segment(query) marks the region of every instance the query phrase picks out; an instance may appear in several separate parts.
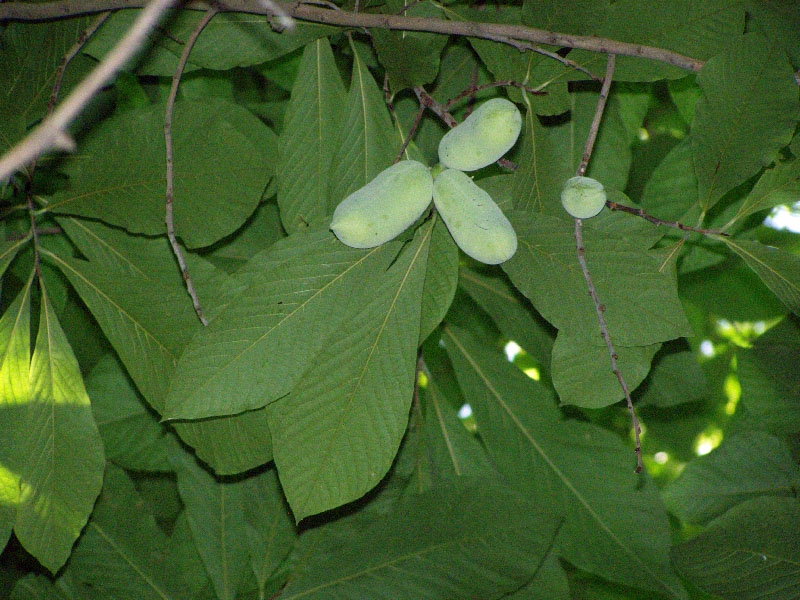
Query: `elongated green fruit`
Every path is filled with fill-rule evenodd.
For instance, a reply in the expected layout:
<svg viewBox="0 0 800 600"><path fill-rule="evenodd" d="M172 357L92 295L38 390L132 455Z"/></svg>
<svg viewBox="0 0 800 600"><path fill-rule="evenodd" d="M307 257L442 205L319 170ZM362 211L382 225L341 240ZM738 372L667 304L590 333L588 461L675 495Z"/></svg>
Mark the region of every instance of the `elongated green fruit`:
<svg viewBox="0 0 800 600"><path fill-rule="evenodd" d="M514 104L502 98L495 98L484 103L471 114L467 119L444 135L439 144L439 160L445 167L466 171L476 170L485 167L501 158L516 142L520 134L522 122L521 114Z"/></svg>
<svg viewBox="0 0 800 600"><path fill-rule="evenodd" d="M511 258L517 249L517 238L513 227L488 193L476 185L469 176L459 170L447 169L435 179L433 187L433 201L457 245L470 257L487 264L499 264Z"/></svg>
<svg viewBox="0 0 800 600"><path fill-rule="evenodd" d="M562 206L572 217L584 219L593 217L600 213L606 202L606 193L602 184L598 181L587 177L578 176L568 179L562 190L561 197Z"/></svg>
<svg viewBox="0 0 800 600"><path fill-rule="evenodd" d="M398 235L416 221L431 202L433 182L428 167L417 161L408 160L397 163L381 172L369 183L351 194L338 205L334 212L331 228L339 240L349 246L357 248L370 248L385 243Z"/></svg>

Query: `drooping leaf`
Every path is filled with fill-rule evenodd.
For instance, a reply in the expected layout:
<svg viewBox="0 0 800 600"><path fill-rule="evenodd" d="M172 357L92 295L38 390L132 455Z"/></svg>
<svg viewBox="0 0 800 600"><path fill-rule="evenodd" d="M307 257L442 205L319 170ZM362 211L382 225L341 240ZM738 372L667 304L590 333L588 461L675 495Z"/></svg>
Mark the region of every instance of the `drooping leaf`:
<svg viewBox="0 0 800 600"><path fill-rule="evenodd" d="M117 467L109 466L106 471L102 493L84 533L74 550L68 569L77 580L90 585L105 597L150 600L177 600L190 598L183 585L179 567L167 552L167 539L126 474Z"/></svg>
<svg viewBox="0 0 800 600"><path fill-rule="evenodd" d="M696 354L684 347L685 341L681 340L681 343L671 342L663 345L653 360L652 368L646 380L637 390L639 402L659 407L670 407L689 402L701 400L709 394L705 376L697 361Z"/></svg>
<svg viewBox="0 0 800 600"><path fill-rule="evenodd" d="M397 142L393 131L393 127L381 93L357 49L354 49L354 58L351 82L345 102L346 108L338 137L333 145L334 151L329 173L328 208L330 212L349 194L367 184L380 172L391 165L400 146Z"/></svg>
<svg viewBox="0 0 800 600"><path fill-rule="evenodd" d="M24 237L18 240L11 240L0 243L0 276L4 273L11 262L22 247L29 241L29 237Z"/></svg>
<svg viewBox="0 0 800 600"><path fill-rule="evenodd" d="M218 597L222 600L233 600L242 584L249 565L245 521L245 504L256 499L247 500L242 482L221 482L204 469L192 455L180 449L175 449L169 456L177 475L178 487L198 551L211 577Z"/></svg>
<svg viewBox="0 0 800 600"><path fill-rule="evenodd" d="M664 499L668 508L682 519L694 523L703 524L741 503L757 495L790 496L800 487L800 471L791 456L785 443L766 433L754 431L740 433L731 438L726 438L720 446L706 456L702 456L688 463L680 476L667 487L664 493Z"/></svg>
<svg viewBox="0 0 800 600"><path fill-rule="evenodd" d="M15 406L13 410L17 413L18 443L17 452L22 461L20 465L20 495L14 531L23 546L54 574L65 563L75 542L90 514L101 487L105 463L102 442L92 415L89 398L86 393L78 364L56 317L45 289L42 283L42 301L36 345L30 362L30 398L26 403Z"/></svg>
<svg viewBox="0 0 800 600"><path fill-rule="evenodd" d="M287 396L268 406L269 427L273 437L275 460L283 487L297 521L309 515L333 508L360 497L369 490L386 474L396 453L407 424L415 376L422 290L433 227L430 223L420 229L412 242L406 246L389 269L369 270L363 274L369 295L346 300L351 305L337 328L329 331L305 372ZM396 252L386 245L379 253L384 255Z"/></svg>
<svg viewBox="0 0 800 600"><path fill-rule="evenodd" d="M583 234L586 261L601 302L605 309L604 315L613 342L625 346L643 346L688 335L690 331L677 295L676 285L658 252L644 251L637 245L584 227ZM602 346L596 312L577 258L573 225L569 221L530 212L514 211L510 219L519 238L519 251L502 266L516 287L531 300L538 311L556 327Z"/></svg>
<svg viewBox="0 0 800 600"><path fill-rule="evenodd" d="M257 65L284 55L316 39L330 34L332 30L327 26L298 22L292 31L276 31L269 16L243 13L224 12L214 16L195 43L186 68L187 72L201 68L224 70L245 66ZM183 43L192 33L203 16L203 12L187 10L174 14L153 39L148 48L133 66L138 74L168 77L173 75L183 48ZM87 45L86 52L100 60L131 27L141 10L121 10L114 13Z"/></svg>
<svg viewBox="0 0 800 600"><path fill-rule="evenodd" d="M421 320L420 325L420 343L424 341L439 324L447 313L454 297L458 281L459 251L443 221L435 216L436 220L432 231L424 284L422 292Z"/></svg>
<svg viewBox="0 0 800 600"><path fill-rule="evenodd" d="M270 129L248 111L232 103L216 98L208 98L202 101L176 102L172 126L174 177L174 220L176 235L192 247L207 246L236 230L254 211L275 168L277 139ZM62 169L70 177L70 185L48 199L48 208L51 212L89 217L139 233L158 235L166 232L164 221L166 184L164 125L164 104L158 103L139 109L118 113L102 122L81 141L79 155L65 159Z"/></svg>
<svg viewBox="0 0 800 600"><path fill-rule="evenodd" d="M383 271L398 251L397 243L367 250L355 249L342 245L331 232L318 230L289 236L252 258L236 276L245 285L222 314L194 336L181 357L171 386L164 417L193 419L236 413L262 407L289 392L310 365L331 333L337 331L348 310L355 310L368 275Z"/></svg>
<svg viewBox="0 0 800 600"><path fill-rule="evenodd" d="M167 450L172 440L166 437L166 428L158 422L158 417L148 409L143 399L138 394L117 359L112 355L106 355L95 366L87 377L86 384L88 394L91 399L94 417L104 444L106 458L120 467L137 471L170 471L171 467L168 461Z"/></svg>
<svg viewBox="0 0 800 600"><path fill-rule="evenodd" d="M763 245L757 242L726 237L724 241L729 248L743 259L750 269L754 271L769 289L796 315L800 315L800 257L782 250Z"/></svg>
<svg viewBox="0 0 800 600"><path fill-rule="evenodd" d="M750 33L730 45L726 51L708 61L696 79L705 96L697 106L691 132L692 153L699 186L699 205L706 212L726 193L775 159L778 150L790 142L800 114L797 102L797 86L793 79L791 67L777 44L767 40L757 33ZM734 71L737 77L729 76Z"/></svg>
<svg viewBox="0 0 800 600"><path fill-rule="evenodd" d="M800 198L800 159L778 163L771 169L765 171L737 211L733 220L738 220L759 211L783 204L792 205Z"/></svg>
<svg viewBox="0 0 800 600"><path fill-rule="evenodd" d="M278 202L284 227L290 233L297 232L324 219L328 212L328 193L330 166L335 156L335 149L331 142L338 134L342 126L342 108L345 104L345 92L327 38L322 38L306 46L284 119L284 126L278 151L279 156L277 169L278 189Z"/></svg>
<svg viewBox="0 0 800 600"><path fill-rule="evenodd" d="M590 408L600 408L624 399L624 393L616 376L613 372L608 349L604 346L593 345L581 338L572 336L564 332L559 332L552 353L552 380L562 404L569 404ZM661 345L656 344L634 347L615 345L616 362L631 392L645 379L650 369L650 363Z"/></svg>
<svg viewBox="0 0 800 600"><path fill-rule="evenodd" d="M541 509L524 497L487 480L467 480L441 485L421 495L408 495L393 512L378 520L367 514L357 523L333 524L308 537L300 552L307 557L296 577L291 580L281 596L287 599L370 598L380 599L415 598L421 600L453 600L477 598L497 598L515 589L532 577L545 555L559 523L558 517Z"/></svg>
<svg viewBox="0 0 800 600"><path fill-rule="evenodd" d="M679 573L699 588L726 600L752 600L768 598L772 600L792 600L800 594L800 543L796 534L800 527L800 506L796 499L764 497L751 500L732 509L713 522L708 530L696 537L675 547L672 552L672 561Z"/></svg>
<svg viewBox="0 0 800 600"><path fill-rule="evenodd" d="M626 585L651 590L677 598L686 598L686 592L668 565L669 531L666 514L651 481L638 481L632 470L632 451L623 448L618 439L602 429L583 423L562 421L548 394L539 391L538 386L496 352L476 342L463 330L447 326L443 339L467 399L475 412L481 437L495 464L513 484L544 506L563 506L566 518L559 539L562 557L581 568Z"/></svg>
<svg viewBox="0 0 800 600"><path fill-rule="evenodd" d="M751 348L737 350L737 371L742 390L741 400L748 412L758 418L768 430L778 434L796 434L800 420L800 391L797 387L797 383L800 379L800 363L797 359L800 354L800 328L796 319L788 318L756 339Z"/></svg>

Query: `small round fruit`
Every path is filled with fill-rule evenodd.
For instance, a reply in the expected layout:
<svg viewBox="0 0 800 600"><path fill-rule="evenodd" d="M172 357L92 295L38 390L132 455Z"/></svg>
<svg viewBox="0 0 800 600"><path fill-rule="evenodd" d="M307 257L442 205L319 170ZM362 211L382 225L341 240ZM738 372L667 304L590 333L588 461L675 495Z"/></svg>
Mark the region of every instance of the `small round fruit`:
<svg viewBox="0 0 800 600"><path fill-rule="evenodd" d="M387 242L401 233L416 221L429 205L431 201L433 181L428 167L417 161L407 160L397 163L381 172L369 183L346 197L335 209L330 227L341 242L353 248L371 248Z"/></svg>
<svg viewBox="0 0 800 600"><path fill-rule="evenodd" d="M487 166L501 158L516 142L521 131L522 119L520 112L512 102L501 98L495 98L484 103L460 124L445 134L439 144L439 160L445 167L466 171L473 171Z"/></svg>
<svg viewBox="0 0 800 600"><path fill-rule="evenodd" d="M470 257L487 264L499 264L511 258L517 249L517 237L511 224L487 192L475 184L469 176L459 170L447 169L435 179L433 187L433 198L436 208L458 246Z"/></svg>
<svg viewBox="0 0 800 600"><path fill-rule="evenodd" d="M606 202L606 193L602 184L596 180L588 177L577 176L569 179L565 184L561 193L561 201L564 208L570 215L576 218L584 219L593 217L600 213Z"/></svg>

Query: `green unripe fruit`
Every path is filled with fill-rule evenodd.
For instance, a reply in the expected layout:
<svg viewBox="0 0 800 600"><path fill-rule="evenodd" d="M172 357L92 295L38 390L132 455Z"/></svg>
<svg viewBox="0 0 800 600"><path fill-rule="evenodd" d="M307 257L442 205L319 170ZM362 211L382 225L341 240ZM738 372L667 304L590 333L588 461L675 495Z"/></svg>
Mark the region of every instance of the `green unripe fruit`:
<svg viewBox="0 0 800 600"><path fill-rule="evenodd" d="M596 180L588 177L577 176L569 179L564 186L561 195L562 206L572 217L584 219L593 217L600 213L606 202L606 193L602 184Z"/></svg>
<svg viewBox="0 0 800 600"><path fill-rule="evenodd" d="M484 103L473 112L467 119L444 135L439 145L439 160L445 167L466 171L476 170L485 167L501 158L516 142L521 131L522 119L520 112L512 102L501 98L495 98Z"/></svg>
<svg viewBox="0 0 800 600"><path fill-rule="evenodd" d="M428 167L417 161L408 160L397 163L381 172L369 183L346 197L335 209L330 227L340 241L351 247L360 248L371 248L387 242L398 235L415 222L429 205L432 195L433 180Z"/></svg>
<svg viewBox="0 0 800 600"><path fill-rule="evenodd" d="M499 264L511 258L517 249L517 237L511 224L487 192L476 185L469 176L459 170L447 169L435 179L433 187L433 198L436 208L458 246L470 257L487 264Z"/></svg>

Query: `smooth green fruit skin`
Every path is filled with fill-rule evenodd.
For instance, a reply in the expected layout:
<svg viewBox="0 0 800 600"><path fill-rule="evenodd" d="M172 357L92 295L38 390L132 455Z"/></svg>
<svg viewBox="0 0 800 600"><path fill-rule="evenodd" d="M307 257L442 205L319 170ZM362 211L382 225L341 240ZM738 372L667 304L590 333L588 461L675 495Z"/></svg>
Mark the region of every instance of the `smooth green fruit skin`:
<svg viewBox="0 0 800 600"><path fill-rule="evenodd" d="M487 192L475 184L469 176L459 170L447 169L435 179L433 187L433 199L436 207L456 243L468 256L487 264L499 264L511 258L517 249L517 237L511 224Z"/></svg>
<svg viewBox="0 0 800 600"><path fill-rule="evenodd" d="M584 219L593 217L600 213L605 205L606 199L606 193L602 184L593 178L577 176L568 180L562 189L561 198L562 205L567 212L575 218Z"/></svg>
<svg viewBox="0 0 800 600"><path fill-rule="evenodd" d="M521 131L522 119L520 112L512 102L501 98L495 98L484 103L471 114L467 119L444 135L439 144L439 160L445 167L465 171L473 171L489 165L501 158L516 142Z"/></svg>
<svg viewBox="0 0 800 600"><path fill-rule="evenodd" d="M369 183L346 197L335 209L330 228L341 242L348 246L356 248L370 248L383 244L400 234L417 220L431 202L433 182L428 167L417 161L407 160L397 163L381 172Z"/></svg>

